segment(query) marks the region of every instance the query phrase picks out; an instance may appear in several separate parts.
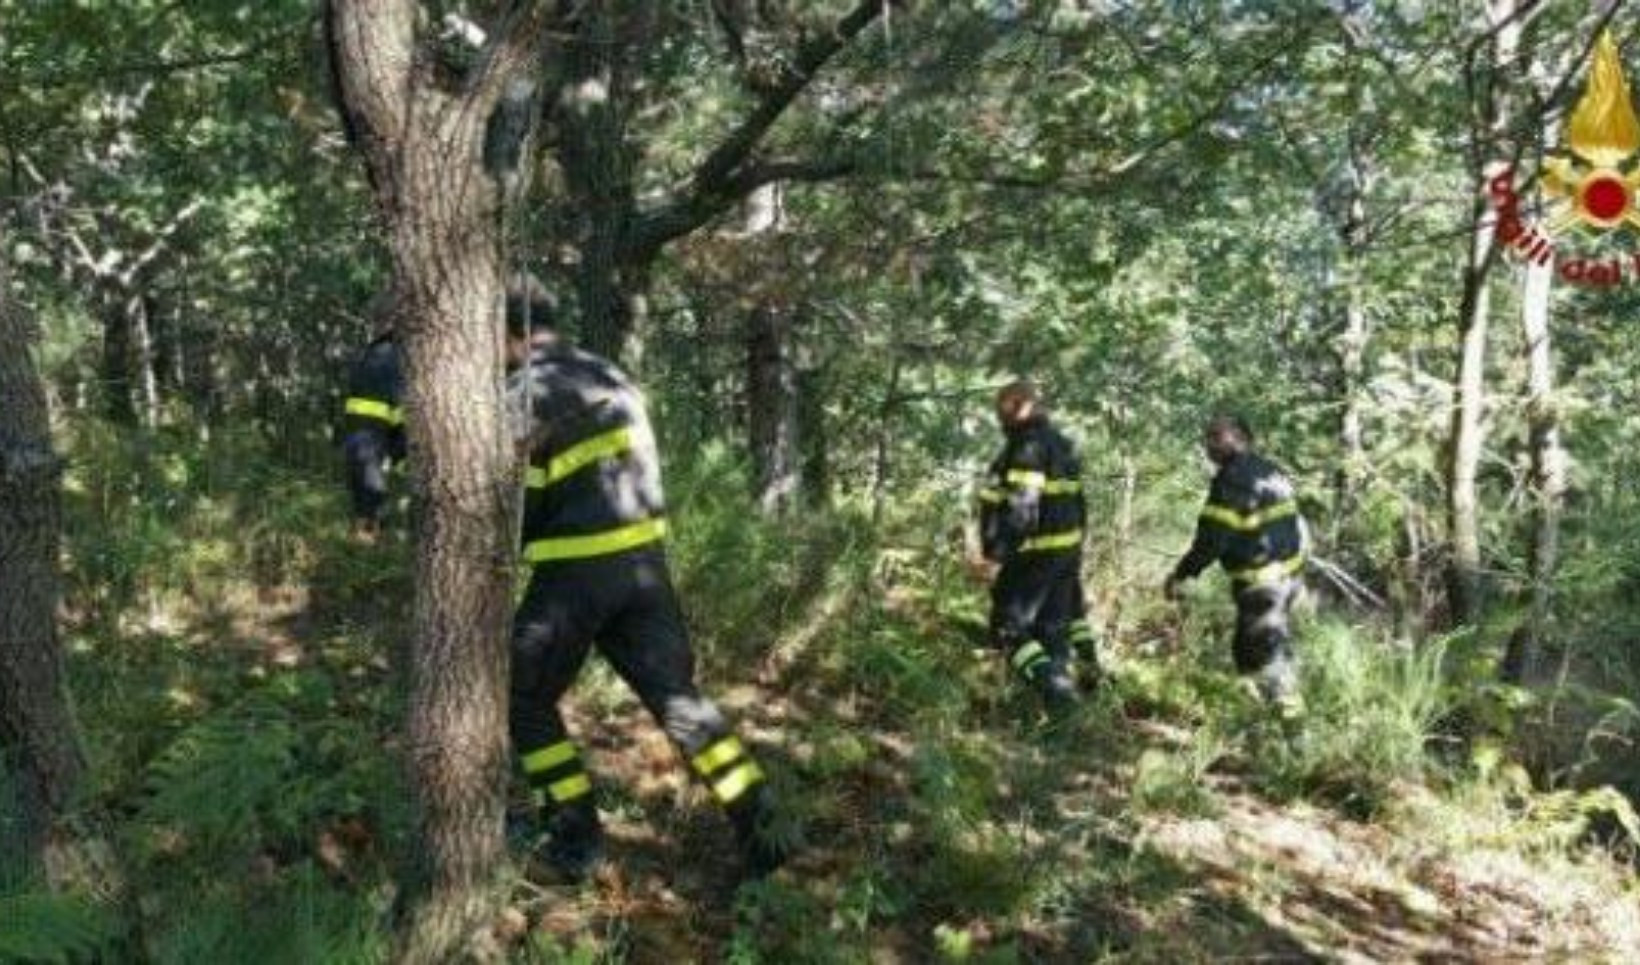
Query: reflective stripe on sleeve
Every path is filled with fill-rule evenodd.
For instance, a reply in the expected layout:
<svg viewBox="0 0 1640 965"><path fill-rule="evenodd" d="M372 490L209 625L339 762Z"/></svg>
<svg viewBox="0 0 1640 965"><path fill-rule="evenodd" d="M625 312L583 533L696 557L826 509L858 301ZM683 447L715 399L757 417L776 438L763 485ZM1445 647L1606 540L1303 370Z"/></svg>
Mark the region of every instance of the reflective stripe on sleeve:
<svg viewBox="0 0 1640 965"><path fill-rule="evenodd" d="M1083 537L1083 530L1077 529L1056 533L1045 534L1027 539L1022 543L1020 548L1022 552L1041 551L1069 548L1079 546Z"/></svg>
<svg viewBox="0 0 1640 965"><path fill-rule="evenodd" d="M548 791L555 802L564 803L588 794L591 790L590 780L586 774L579 773L548 785Z"/></svg>
<svg viewBox="0 0 1640 965"><path fill-rule="evenodd" d="M531 488L546 488L599 460L629 451L632 447L632 431L630 426L624 426L589 438L573 445L551 458L546 467L530 466L527 477L527 486Z"/></svg>
<svg viewBox="0 0 1640 965"><path fill-rule="evenodd" d="M401 409L381 400L356 396L345 399L345 410L346 414L379 420L393 426L403 425L404 419Z"/></svg>
<svg viewBox="0 0 1640 965"><path fill-rule="evenodd" d="M526 774L539 773L576 759L577 752L573 744L567 740L562 742L529 752L521 756L521 766Z"/></svg>
<svg viewBox="0 0 1640 965"><path fill-rule="evenodd" d="M1260 510L1244 513L1223 505L1208 503L1199 514L1202 519L1214 521L1239 532L1256 532L1266 524L1297 514L1296 502L1289 499L1271 505Z"/></svg>

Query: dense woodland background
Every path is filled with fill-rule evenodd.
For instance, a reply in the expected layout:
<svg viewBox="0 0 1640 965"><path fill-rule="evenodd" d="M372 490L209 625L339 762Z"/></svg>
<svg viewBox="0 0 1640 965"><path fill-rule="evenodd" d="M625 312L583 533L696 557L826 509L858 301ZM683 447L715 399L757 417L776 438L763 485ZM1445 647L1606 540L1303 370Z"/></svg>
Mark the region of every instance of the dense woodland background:
<svg viewBox="0 0 1640 965"><path fill-rule="evenodd" d="M1530 205L1602 29L1640 66L1640 12L1619 3L1440 0L1210 3L1082 0L596 0L590 3L0 0L0 741L7 753L0 823L0 960L201 962L512 961L891 961L1500 960L1633 960L1640 936L1635 874L1640 591L1640 288L1570 288L1498 251L1483 185L1512 164ZM440 700L497 704L507 602L508 472L499 424L498 289L503 271L536 270L563 299L566 331L635 370L650 391L667 465L679 576L708 686L761 745L805 851L788 873L738 890L725 827L632 698L600 668L572 700L616 834L614 873L582 889L542 888L517 876L500 841L500 769L441 744ZM988 401L1014 375L1036 377L1085 449L1093 523L1086 574L1108 674L1099 695L1069 728L1047 729L982 650L985 595L961 566L974 478L999 443ZM1301 639L1310 720L1295 742L1274 741L1229 671L1226 595L1216 576L1174 608L1157 587L1188 539L1207 476L1194 444L1204 416L1239 410L1299 482L1323 563ZM411 351L412 462L396 479L415 504L377 546L350 542L335 436L346 363L392 304ZM482 683L470 694L439 689L450 667ZM417 547L409 517L444 521ZM432 580L452 559L473 581ZM1629 228L1589 247L1633 248Z"/></svg>

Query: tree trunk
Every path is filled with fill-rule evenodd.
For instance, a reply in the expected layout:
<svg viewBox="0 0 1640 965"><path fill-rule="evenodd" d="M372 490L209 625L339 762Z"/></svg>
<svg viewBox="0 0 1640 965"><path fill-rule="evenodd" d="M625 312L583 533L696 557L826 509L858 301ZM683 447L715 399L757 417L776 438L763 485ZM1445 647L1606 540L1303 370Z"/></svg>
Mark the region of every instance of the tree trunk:
<svg viewBox="0 0 1640 965"><path fill-rule="evenodd" d="M506 635L510 612L518 475L504 419L502 189L485 171L485 127L501 96L539 66L546 16L544 3L519 3L505 12L475 75L454 86L416 40L417 5L409 0L333 0L328 25L341 102L366 158L389 236L398 324L405 355L407 432L418 525L407 728L409 765L417 806L415 862L405 882L397 959L403 962L445 962L477 954L487 940L503 843L501 830L508 757L506 730Z"/></svg>
<svg viewBox="0 0 1640 965"><path fill-rule="evenodd" d="M650 255L636 255L628 250L627 241L636 205L634 178L637 151L626 136L627 84L623 50L617 42L628 14L625 0L587 5L575 36L566 39L555 114L560 133L557 154L576 221L577 283L581 340L590 350L635 367L639 361L639 328L646 312Z"/></svg>
<svg viewBox="0 0 1640 965"><path fill-rule="evenodd" d="M1450 617L1454 624L1471 624L1479 617L1482 569L1477 488L1478 469L1484 446L1485 364L1490 305L1488 278L1496 257L1495 220L1486 201L1486 187L1491 178L1510 169L1505 162L1494 159L1507 133L1510 118L1506 98L1495 88L1520 66L1515 63L1522 27L1521 8L1531 0L1489 0L1486 13L1493 32L1490 67L1480 111L1479 128L1473 132L1475 156L1472 171L1476 181L1458 324L1460 347L1447 452L1446 480L1449 551L1446 582Z"/></svg>
<svg viewBox="0 0 1640 965"><path fill-rule="evenodd" d="M780 515L792 509L800 493L801 479L797 376L793 355L790 313L766 301L750 311L747 326L747 367L748 423L754 473L754 498L764 515Z"/></svg>
<svg viewBox="0 0 1640 965"><path fill-rule="evenodd" d="M1343 250L1342 309L1342 329L1338 343L1338 376L1341 406L1338 433L1341 461L1335 482L1336 496L1335 530L1345 527L1355 512L1367 461L1362 430L1362 395L1369 330L1363 295L1363 279L1368 242L1366 200L1374 177L1373 160L1358 132L1351 126L1348 193L1340 235Z"/></svg>
<svg viewBox="0 0 1640 965"><path fill-rule="evenodd" d="M156 351L153 327L153 300L145 294L132 294L126 300L126 310L131 320L132 354L138 401L137 413L144 428L153 429L159 424L159 387L156 369Z"/></svg>
<svg viewBox="0 0 1640 965"><path fill-rule="evenodd" d="M902 364L895 347L888 382L880 409L875 451L873 482L873 525L880 525L886 510L891 473L891 447L893 436L892 418L900 403L899 395L902 372Z"/></svg>
<svg viewBox="0 0 1640 965"><path fill-rule="evenodd" d="M798 435L802 450L801 489L805 499L812 505L825 506L831 498L832 478L829 436L826 418L826 392L827 382L824 371L806 359L800 359L797 376L798 388Z"/></svg>
<svg viewBox="0 0 1640 965"><path fill-rule="evenodd" d="M1484 404L1484 367L1490 304L1483 270L1473 262L1475 250L1491 246L1491 226L1477 226L1471 245L1472 265L1466 273L1460 341L1461 345L1448 449L1447 480L1447 510L1450 547L1447 580L1449 607L1454 624L1472 623L1478 615L1481 560L1478 513L1477 476L1484 443L1482 416Z"/></svg>
<svg viewBox="0 0 1640 965"><path fill-rule="evenodd" d="M55 621L59 595L58 568L61 517L59 476L62 463L52 447L46 389L32 352L39 332L11 300L6 265L0 260L0 363L0 760L18 794L19 828L0 827L0 856L20 859L25 868L40 872L83 777L85 765L67 698L64 663ZM0 237L0 259L7 248Z"/></svg>
<svg viewBox="0 0 1640 965"><path fill-rule="evenodd" d="M758 300L746 315L745 333L748 434L754 471L753 498L765 516L779 515L792 509L801 490L799 407L793 316L780 291L766 288L752 294ZM776 237L783 225L783 206L780 188L771 183L751 193L747 199L742 243L767 251L778 251ZM764 270L775 277L790 274L777 255L764 262Z"/></svg>
<svg viewBox="0 0 1640 965"><path fill-rule="evenodd" d="M135 352L133 321L127 301L116 292L105 292L100 300L103 328L101 367L104 411L108 419L120 425L135 425L137 420L133 381L133 360Z"/></svg>
<svg viewBox="0 0 1640 965"><path fill-rule="evenodd" d="M1527 409L1532 483L1532 535L1529 552L1530 594L1528 614L1524 625L1511 639L1503 662L1502 677L1517 684L1528 678L1537 666L1550 616L1558 551L1560 524L1566 487L1566 457L1561 443L1559 414L1554 398L1554 379L1549 318L1552 268L1531 261L1526 268L1522 298L1522 317L1528 373Z"/></svg>

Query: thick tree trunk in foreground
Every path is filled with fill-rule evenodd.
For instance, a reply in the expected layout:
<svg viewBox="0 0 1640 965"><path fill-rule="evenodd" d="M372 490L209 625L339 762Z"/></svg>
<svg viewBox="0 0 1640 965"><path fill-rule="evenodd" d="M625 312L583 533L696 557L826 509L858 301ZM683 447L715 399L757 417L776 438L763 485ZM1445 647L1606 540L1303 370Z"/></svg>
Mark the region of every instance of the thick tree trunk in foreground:
<svg viewBox="0 0 1640 965"><path fill-rule="evenodd" d="M1552 268L1531 262L1526 270L1522 299L1522 316L1528 372L1527 410L1531 464L1532 534L1529 552L1530 593L1527 620L1511 639L1502 668L1502 676L1516 684L1529 678L1538 665L1545 633L1550 620L1562 513L1566 488L1566 456L1561 444L1559 415L1554 398L1554 375L1549 319Z"/></svg>
<svg viewBox="0 0 1640 965"><path fill-rule="evenodd" d="M0 260L0 443L0 761L17 791L20 827L0 827L0 856L20 857L28 868L44 871L48 848L60 832L59 823L71 807L85 768L67 698L62 654L56 624L60 527L60 460L52 448L46 392L32 352L38 334L11 299L5 264ZM4 240L0 237L0 259L4 254Z"/></svg>
<svg viewBox="0 0 1640 965"><path fill-rule="evenodd" d="M419 517L407 727L409 765L418 806L416 862L405 884L398 961L440 963L484 953L503 845L501 829L507 766L505 642L510 613L517 473L504 419L502 189L485 170L484 136L487 122L503 95L538 65L546 16L544 3L515 3L503 15L471 78L442 77L434 56L416 40L417 5L409 0L332 0L329 25L340 96L370 170L389 236L400 338L405 350L409 464Z"/></svg>

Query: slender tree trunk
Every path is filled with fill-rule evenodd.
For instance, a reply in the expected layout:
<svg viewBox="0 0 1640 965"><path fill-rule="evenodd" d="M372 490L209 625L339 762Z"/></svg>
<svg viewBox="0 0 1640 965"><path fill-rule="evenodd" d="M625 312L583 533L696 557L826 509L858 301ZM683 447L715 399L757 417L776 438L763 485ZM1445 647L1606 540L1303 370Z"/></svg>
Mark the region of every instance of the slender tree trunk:
<svg viewBox="0 0 1640 965"><path fill-rule="evenodd" d="M1458 329L1460 347L1447 451L1446 481L1449 552L1446 577L1448 605L1453 623L1471 624L1479 617L1482 567L1477 485L1478 471L1484 445L1485 366L1490 306L1488 279L1496 257L1495 220L1485 199L1488 181L1509 168L1497 158L1510 122L1509 104L1499 88L1515 69L1523 18L1516 13L1531 0L1491 0L1487 5L1488 23L1494 28L1490 63L1475 133L1473 173L1476 177L1467 260L1464 270Z"/></svg>
<svg viewBox="0 0 1640 965"><path fill-rule="evenodd" d="M1364 302L1363 283L1368 242L1367 199L1374 176L1373 160L1358 132L1351 126L1348 195L1340 235L1343 249L1342 328L1337 347L1340 400L1338 439L1342 458L1336 480L1336 528L1346 526L1355 512L1367 463L1362 426L1362 397L1369 332L1369 324Z"/></svg>
<svg viewBox="0 0 1640 965"><path fill-rule="evenodd" d="M1566 485L1566 456L1561 444L1559 414L1554 398L1554 378L1549 321L1552 268L1531 262L1526 269L1522 297L1522 315L1528 375L1527 409L1532 483L1532 535L1529 552L1530 593L1528 615L1523 627L1511 639L1502 668L1504 679L1518 683L1528 678L1539 662L1543 640L1550 620L1562 514Z"/></svg>
<svg viewBox="0 0 1640 965"><path fill-rule="evenodd" d="M612 0L586 6L575 35L565 42L555 117L560 130L557 156L563 171L571 208L577 218L577 290L583 343L593 351L635 367L639 360L639 330L647 310L648 262L653 256L635 256L626 244L636 206L634 180L637 153L626 134L627 86L625 56L619 39L625 32L629 0Z"/></svg>
<svg viewBox="0 0 1640 965"><path fill-rule="evenodd" d="M765 515L779 515L793 508L801 489L799 403L792 313L779 292L763 291L747 314L745 326L745 346L749 441L754 471L754 500ZM774 248L784 219L781 193L777 185L765 185L747 197L745 225L741 237L746 244L766 250ZM786 272L777 255L765 263L765 271Z"/></svg>
<svg viewBox="0 0 1640 965"><path fill-rule="evenodd" d="M1478 512L1477 476L1484 443L1482 416L1484 404L1484 372L1490 304L1485 279L1466 277L1463 304L1464 322L1460 332L1460 354L1448 449L1447 482L1447 509L1450 549L1447 579L1449 608L1455 624L1471 623L1478 615L1481 560ZM1490 246L1490 226L1476 229L1476 245L1486 234L1485 245Z"/></svg>
<svg viewBox="0 0 1640 965"><path fill-rule="evenodd" d="M806 500L813 505L825 506L831 498L832 477L830 447L826 416L826 392L827 382L823 370L812 363L812 359L800 359L798 367L798 434L802 449L801 488Z"/></svg>
<svg viewBox="0 0 1640 965"><path fill-rule="evenodd" d="M0 761L19 795L20 827L0 827L0 857L20 858L26 868L48 871L47 856L84 775L85 765L68 702L63 657L55 621L59 597L60 479L61 461L52 448L46 389L33 355L39 332L12 301L4 258L6 245L0 237L0 366Z"/></svg>
<svg viewBox="0 0 1640 965"><path fill-rule="evenodd" d="M891 420L900 402L899 396L902 373L902 365L896 349L891 364L889 379L880 409L874 465L873 498L873 524L880 524L886 509L891 473L891 444L893 436Z"/></svg>
<svg viewBox="0 0 1640 965"><path fill-rule="evenodd" d="M794 363L790 313L766 301L749 312L747 339L748 424L755 475L755 501L765 515L780 515L793 507L800 493L801 477L796 367Z"/></svg>
<svg viewBox="0 0 1640 965"><path fill-rule="evenodd" d="M419 520L406 730L417 810L415 863L405 882L398 961L440 963L484 953L502 850L501 821L508 762L505 636L510 615L518 476L504 418L502 189L485 169L485 126L503 95L540 64L547 5L533 1L509 5L475 75L453 86L416 39L417 5L409 0L332 0L328 25L338 86L346 114L365 156L389 237L397 315L405 352L407 431L413 457L409 463Z"/></svg>
<svg viewBox="0 0 1640 965"><path fill-rule="evenodd" d="M152 299L142 294L132 294L126 300L126 310L131 320L132 356L137 393L137 411L142 427L149 429L156 428L159 420L159 387L156 369L157 355L153 330Z"/></svg>
<svg viewBox="0 0 1640 965"><path fill-rule="evenodd" d="M135 425L137 420L133 381L133 360L135 352L133 322L127 301L118 292L106 291L100 300L103 329L101 371L104 411L109 420L121 425Z"/></svg>

